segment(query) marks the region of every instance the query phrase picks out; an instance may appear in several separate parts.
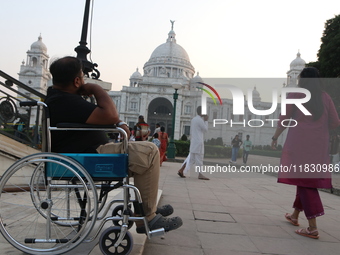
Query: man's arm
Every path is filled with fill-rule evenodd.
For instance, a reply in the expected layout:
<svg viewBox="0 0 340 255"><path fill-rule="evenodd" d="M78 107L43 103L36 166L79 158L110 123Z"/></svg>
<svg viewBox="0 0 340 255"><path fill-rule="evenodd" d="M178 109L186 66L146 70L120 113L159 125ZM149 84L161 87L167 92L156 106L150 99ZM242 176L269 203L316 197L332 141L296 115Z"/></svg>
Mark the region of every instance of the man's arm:
<svg viewBox="0 0 340 255"><path fill-rule="evenodd" d="M106 91L103 90L99 85L95 84L88 83L81 86L80 94L85 95L93 95L97 102L97 107L93 111L85 123L91 124L106 125L111 125L116 124L120 122L119 115L116 109L115 105L113 101L109 96Z"/></svg>
<svg viewBox="0 0 340 255"><path fill-rule="evenodd" d="M202 115L202 120L204 120L199 123L201 124L200 127L201 129L204 133L208 131L208 115Z"/></svg>
<svg viewBox="0 0 340 255"><path fill-rule="evenodd" d="M96 98L97 106L93 111L86 121L87 124L107 125L111 125L118 124L123 121L121 121L115 105L113 101L104 89L97 84L87 83L82 86L79 93L83 95L92 95ZM130 135L129 127L125 124L118 126L126 132L129 139Z"/></svg>

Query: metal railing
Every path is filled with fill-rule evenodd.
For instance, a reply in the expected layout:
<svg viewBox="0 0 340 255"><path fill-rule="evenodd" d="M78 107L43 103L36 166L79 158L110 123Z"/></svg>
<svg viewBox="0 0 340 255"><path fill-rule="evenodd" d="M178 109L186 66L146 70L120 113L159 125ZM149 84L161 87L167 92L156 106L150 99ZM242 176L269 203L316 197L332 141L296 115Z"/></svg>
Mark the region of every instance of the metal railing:
<svg viewBox="0 0 340 255"><path fill-rule="evenodd" d="M41 148L41 129L40 125L41 111L40 106L33 106L33 103L37 100L31 97L39 97L42 102L47 96L28 86L2 71L0 69L0 134L7 136L22 143L34 148ZM32 101L32 106L21 107L19 103L25 101ZM34 121L30 120L33 113L36 117Z"/></svg>

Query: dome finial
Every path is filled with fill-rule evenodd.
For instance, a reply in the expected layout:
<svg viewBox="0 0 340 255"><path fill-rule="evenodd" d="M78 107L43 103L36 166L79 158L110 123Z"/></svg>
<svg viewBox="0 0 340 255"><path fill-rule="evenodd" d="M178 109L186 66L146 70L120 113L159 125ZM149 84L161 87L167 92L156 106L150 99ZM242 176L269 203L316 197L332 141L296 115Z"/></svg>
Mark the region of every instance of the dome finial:
<svg viewBox="0 0 340 255"><path fill-rule="evenodd" d="M171 24L171 30L173 30L175 20L170 20Z"/></svg>
<svg viewBox="0 0 340 255"><path fill-rule="evenodd" d="M168 32L168 37L166 42L171 42L176 43L175 35L176 37L176 35L174 31L173 30L175 20L170 20L170 21L172 25L171 24L171 29L169 33Z"/></svg>
<svg viewBox="0 0 340 255"><path fill-rule="evenodd" d="M298 50L297 57L300 57L301 56L299 48Z"/></svg>

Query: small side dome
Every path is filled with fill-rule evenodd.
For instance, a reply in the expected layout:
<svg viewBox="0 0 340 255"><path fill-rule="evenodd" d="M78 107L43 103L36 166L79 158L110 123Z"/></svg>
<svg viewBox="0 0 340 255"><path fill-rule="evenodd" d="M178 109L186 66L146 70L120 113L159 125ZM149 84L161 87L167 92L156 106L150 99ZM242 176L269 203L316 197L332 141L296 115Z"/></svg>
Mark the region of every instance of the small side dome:
<svg viewBox="0 0 340 255"><path fill-rule="evenodd" d="M261 99L260 94L257 90L255 85L254 88L252 92L252 96L253 102L257 102L261 101Z"/></svg>
<svg viewBox="0 0 340 255"><path fill-rule="evenodd" d="M302 70L305 66L306 62L300 57L301 55L298 51L296 59L293 60L290 64L290 69L300 69Z"/></svg>
<svg viewBox="0 0 340 255"><path fill-rule="evenodd" d="M47 49L46 45L42 42L42 39L41 34L38 38L38 41L34 42L31 46L31 51L36 52L40 52L47 53Z"/></svg>
<svg viewBox="0 0 340 255"><path fill-rule="evenodd" d="M136 70L130 77L130 79L142 79L142 76L137 67Z"/></svg>
<svg viewBox="0 0 340 255"><path fill-rule="evenodd" d="M193 84L199 82L203 82L203 79L199 76L199 72L197 72L197 75L191 79L191 83Z"/></svg>

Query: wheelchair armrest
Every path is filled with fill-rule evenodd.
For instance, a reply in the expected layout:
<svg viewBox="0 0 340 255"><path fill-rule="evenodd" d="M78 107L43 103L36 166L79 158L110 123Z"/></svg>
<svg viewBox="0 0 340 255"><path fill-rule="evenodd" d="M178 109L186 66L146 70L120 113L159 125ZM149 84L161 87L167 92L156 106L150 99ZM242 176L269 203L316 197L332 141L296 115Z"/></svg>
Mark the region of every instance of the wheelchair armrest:
<svg viewBox="0 0 340 255"><path fill-rule="evenodd" d="M109 129L116 128L116 125L99 125L91 124L73 123L59 123L55 126L58 128L103 128L103 129L107 128Z"/></svg>
<svg viewBox="0 0 340 255"><path fill-rule="evenodd" d="M19 103L20 107L27 106L34 106L38 105L38 101L22 101L20 102Z"/></svg>

